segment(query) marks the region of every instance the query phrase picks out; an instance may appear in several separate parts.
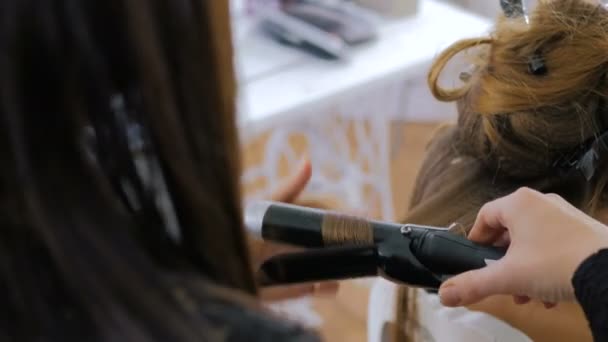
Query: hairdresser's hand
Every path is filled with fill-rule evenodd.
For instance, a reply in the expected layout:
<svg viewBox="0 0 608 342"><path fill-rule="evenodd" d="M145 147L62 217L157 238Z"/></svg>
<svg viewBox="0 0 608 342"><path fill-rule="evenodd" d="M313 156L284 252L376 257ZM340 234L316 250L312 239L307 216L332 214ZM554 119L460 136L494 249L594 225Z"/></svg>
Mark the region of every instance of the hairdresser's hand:
<svg viewBox="0 0 608 342"><path fill-rule="evenodd" d="M465 273L452 278L443 284L439 293L443 304L450 306L467 305L475 303L491 295L504 294L513 295L516 303L521 304L528 302L531 298L543 301L549 308L553 303L574 299L574 292L571 280L578 266L588 257L599 250L608 246L608 227L591 218L556 195L545 195L529 189L520 189L513 194L486 204L479 213L475 224L469 235L470 239L479 243L509 246L507 253L502 259L482 269Z"/></svg>
<svg viewBox="0 0 608 342"><path fill-rule="evenodd" d="M326 282L315 284L307 284L266 288L261 290L262 299L272 301L294 298L310 295L332 295L337 292L339 285L337 282ZM305 159L298 168L298 170L292 175L275 190L271 196L271 200L281 202L290 203L294 203L309 181L312 173L310 161ZM258 240L253 240L251 244L253 254L255 271L257 270L265 260L277 254L297 251L297 249L290 246Z"/></svg>

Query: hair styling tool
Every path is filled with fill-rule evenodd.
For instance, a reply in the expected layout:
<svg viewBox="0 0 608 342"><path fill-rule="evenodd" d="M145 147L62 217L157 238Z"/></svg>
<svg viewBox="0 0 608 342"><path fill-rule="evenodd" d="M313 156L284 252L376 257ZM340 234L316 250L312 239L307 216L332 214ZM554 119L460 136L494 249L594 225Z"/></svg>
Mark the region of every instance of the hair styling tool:
<svg viewBox="0 0 608 342"><path fill-rule="evenodd" d="M407 224L399 224L358 218L322 210L266 201L252 202L245 210L246 229L264 239L310 248L306 251L274 256L266 261L259 270L258 277L263 286L365 277L378 275L399 283L436 290L447 277L482 267L504 256L505 250L497 248L478 245L444 228Z"/></svg>

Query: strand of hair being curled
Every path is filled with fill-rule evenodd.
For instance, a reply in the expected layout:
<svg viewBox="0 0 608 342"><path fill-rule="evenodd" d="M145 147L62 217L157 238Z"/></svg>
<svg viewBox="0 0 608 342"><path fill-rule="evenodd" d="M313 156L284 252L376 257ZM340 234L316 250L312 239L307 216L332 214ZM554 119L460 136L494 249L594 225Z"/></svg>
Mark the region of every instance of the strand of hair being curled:
<svg viewBox="0 0 608 342"><path fill-rule="evenodd" d="M439 85L439 79L448 62L452 60L455 56L464 51L484 45L492 44L492 38L473 38L471 39L464 39L452 45L441 53L437 58L430 70L428 77L428 84L432 94L437 99L441 101L448 102L456 101L464 96L468 90L468 86L469 82L463 86L458 88L448 89L444 88Z"/></svg>

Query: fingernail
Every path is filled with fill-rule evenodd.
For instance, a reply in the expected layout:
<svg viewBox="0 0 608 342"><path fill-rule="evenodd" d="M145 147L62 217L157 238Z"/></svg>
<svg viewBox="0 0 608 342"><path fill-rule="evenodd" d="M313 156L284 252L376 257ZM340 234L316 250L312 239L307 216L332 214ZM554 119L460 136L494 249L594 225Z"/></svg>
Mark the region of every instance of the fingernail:
<svg viewBox="0 0 608 342"><path fill-rule="evenodd" d="M445 286L440 288L439 294L442 304L446 306L459 306L462 301L457 289L452 285L447 285Z"/></svg>

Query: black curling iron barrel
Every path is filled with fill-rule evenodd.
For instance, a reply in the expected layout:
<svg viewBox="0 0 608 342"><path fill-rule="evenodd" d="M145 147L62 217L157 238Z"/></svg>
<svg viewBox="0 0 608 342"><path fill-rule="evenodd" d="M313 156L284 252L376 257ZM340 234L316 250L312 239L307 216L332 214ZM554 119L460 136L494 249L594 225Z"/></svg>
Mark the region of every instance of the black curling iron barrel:
<svg viewBox="0 0 608 342"><path fill-rule="evenodd" d="M505 250L476 244L443 228L408 224L401 224L360 218L323 210L267 201L257 201L247 206L245 213L245 223L248 230L264 239L309 248L305 251L274 256L264 263L258 273L263 285L272 285L353 278L378 275L399 283L428 288L437 288L446 277L486 266L489 262L497 260L504 256Z"/></svg>
<svg viewBox="0 0 608 342"><path fill-rule="evenodd" d="M322 210L266 201L258 201L250 204L246 207L245 216L245 224L248 230L258 236L265 240L276 241L309 248L322 247L325 245L323 240L322 231L323 219L327 212Z"/></svg>

